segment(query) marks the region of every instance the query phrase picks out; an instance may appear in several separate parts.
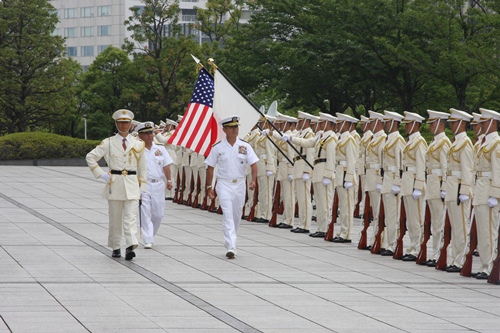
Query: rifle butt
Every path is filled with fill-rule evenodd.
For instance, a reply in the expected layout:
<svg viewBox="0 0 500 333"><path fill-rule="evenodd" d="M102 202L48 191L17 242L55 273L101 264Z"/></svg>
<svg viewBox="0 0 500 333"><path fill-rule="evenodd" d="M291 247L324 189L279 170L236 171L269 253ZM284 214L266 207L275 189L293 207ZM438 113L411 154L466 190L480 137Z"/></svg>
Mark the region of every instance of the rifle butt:
<svg viewBox="0 0 500 333"><path fill-rule="evenodd" d="M447 266L447 248L450 242L451 236L451 226L449 216L447 211L446 213L444 231L444 240L443 245L440 251L440 255L439 257L435 268L438 270L445 270Z"/></svg>

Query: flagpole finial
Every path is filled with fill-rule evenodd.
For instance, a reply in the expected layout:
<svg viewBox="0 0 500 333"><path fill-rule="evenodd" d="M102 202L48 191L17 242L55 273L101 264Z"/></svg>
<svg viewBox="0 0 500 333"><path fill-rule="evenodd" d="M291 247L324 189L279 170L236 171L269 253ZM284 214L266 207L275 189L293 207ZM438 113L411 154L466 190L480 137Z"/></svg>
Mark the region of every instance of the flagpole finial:
<svg viewBox="0 0 500 333"><path fill-rule="evenodd" d="M212 67L214 74L217 69L218 68L216 64L215 63L213 58L209 58L207 62L211 67L212 65Z"/></svg>

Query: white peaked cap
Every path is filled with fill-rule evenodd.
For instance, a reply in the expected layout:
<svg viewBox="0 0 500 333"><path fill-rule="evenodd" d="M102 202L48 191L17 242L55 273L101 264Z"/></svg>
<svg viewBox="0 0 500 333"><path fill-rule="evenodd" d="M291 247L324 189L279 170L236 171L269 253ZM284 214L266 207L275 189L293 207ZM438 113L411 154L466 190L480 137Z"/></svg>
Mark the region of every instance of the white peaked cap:
<svg viewBox="0 0 500 333"><path fill-rule="evenodd" d="M491 119L500 120L500 115L497 111L481 108L479 110L481 113L481 118L486 119Z"/></svg>
<svg viewBox="0 0 500 333"><path fill-rule="evenodd" d="M280 118L288 122L294 123L298 122L298 119L294 117L287 115L280 115Z"/></svg>
<svg viewBox="0 0 500 333"><path fill-rule="evenodd" d="M379 113L371 110L368 111L369 115L369 118L372 120L378 119L379 120L384 121L384 114Z"/></svg>
<svg viewBox="0 0 500 333"><path fill-rule="evenodd" d="M436 111L428 109L427 111L429 116L427 123L431 123L437 120L438 119L443 119L447 120L450 116L450 114L448 113Z"/></svg>
<svg viewBox="0 0 500 333"><path fill-rule="evenodd" d="M370 118L369 118L365 116L361 115L360 117L360 121L359 122L361 123L365 123L370 122Z"/></svg>
<svg viewBox="0 0 500 333"><path fill-rule="evenodd" d="M177 118L177 122L180 122L183 118L183 116L182 115L178 115Z"/></svg>
<svg viewBox="0 0 500 333"><path fill-rule="evenodd" d="M112 116L115 121L124 122L130 122L134 119L134 115L132 111L125 109L122 109L115 111Z"/></svg>
<svg viewBox="0 0 500 333"><path fill-rule="evenodd" d="M296 118L301 119L305 119L314 120L314 116L308 113L302 111L298 111L298 117Z"/></svg>
<svg viewBox="0 0 500 333"><path fill-rule="evenodd" d="M320 117L318 116L312 116L313 118L311 119L311 123L317 123L321 121Z"/></svg>
<svg viewBox="0 0 500 333"><path fill-rule="evenodd" d="M337 120L338 119L334 116L330 114L319 112L319 118L322 120L333 122L336 122Z"/></svg>
<svg viewBox="0 0 500 333"><path fill-rule="evenodd" d="M384 110L384 119L385 121L389 121L394 120L400 122L404 119L404 116L398 113L392 111Z"/></svg>
<svg viewBox="0 0 500 333"><path fill-rule="evenodd" d="M349 115L341 113L336 113L338 121L339 122L345 121L353 123L358 123L359 120Z"/></svg>
<svg viewBox="0 0 500 333"><path fill-rule="evenodd" d="M473 119L473 116L464 111L459 110L452 108L450 108L450 113L451 113L450 117L448 121L456 121L463 120L469 122Z"/></svg>
<svg viewBox="0 0 500 333"><path fill-rule="evenodd" d="M178 123L172 120L168 119L167 118L166 123L171 125L178 126Z"/></svg>
<svg viewBox="0 0 500 333"><path fill-rule="evenodd" d="M404 121L403 119L402 123L408 123L416 121L417 122L422 123L425 118L416 113L405 111L404 112L404 116L405 114Z"/></svg>

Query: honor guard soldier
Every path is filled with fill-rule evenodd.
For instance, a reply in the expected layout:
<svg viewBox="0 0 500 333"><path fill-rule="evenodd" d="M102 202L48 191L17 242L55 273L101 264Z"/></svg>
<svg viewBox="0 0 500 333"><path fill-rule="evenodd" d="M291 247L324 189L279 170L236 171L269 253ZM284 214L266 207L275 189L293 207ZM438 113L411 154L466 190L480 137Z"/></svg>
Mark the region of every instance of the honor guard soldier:
<svg viewBox="0 0 500 333"><path fill-rule="evenodd" d="M126 260L132 260L135 256L134 249L139 245L136 237L137 229L137 217L138 205L141 194L146 192L147 184L146 156L144 154L145 143L129 134L130 128L134 115L130 110L121 109L112 114L119 134L103 140L97 147L87 154L86 159L87 163L95 177L103 179L107 184L102 196L108 200L109 212L109 223L108 246L112 248L112 257L121 257L121 242L123 233L126 243ZM97 163L101 158L105 159L110 171L105 173Z"/></svg>
<svg viewBox="0 0 500 333"><path fill-rule="evenodd" d="M355 202L354 199L354 189L358 184L358 178L355 169L357 160L359 155L356 143L350 132L352 125L359 121L355 118L345 114L337 113L337 121L339 124L341 134L336 146L335 190L337 191L340 213L339 217L340 221L340 230L332 240L334 243L352 243L350 234L353 221L353 215ZM331 213L336 215L336 212Z"/></svg>
<svg viewBox="0 0 500 333"><path fill-rule="evenodd" d="M356 169L359 176L361 192L361 200L362 201L358 202L360 212L364 211L365 189L365 178L366 172L365 168L366 162L366 154L367 148L373 136L372 128L372 124L369 118L361 115L359 123L361 131L363 132L359 145L359 156ZM355 197L358 198L358 196Z"/></svg>
<svg viewBox="0 0 500 333"><path fill-rule="evenodd" d="M499 216L500 183L500 138L498 132L498 124L500 120L500 113L492 110L480 108L481 118L485 120L482 125L483 129L484 137L478 152L476 172L477 179L476 182L473 203L476 216L476 223L478 239L478 248L481 264L479 272L473 275L478 279L488 279L493 267L493 261L496 257L499 224L498 220Z"/></svg>
<svg viewBox="0 0 500 333"><path fill-rule="evenodd" d="M426 170L426 155L428 146L426 142L419 132L420 126L425 118L415 113L404 111L405 117L402 123L405 124L405 131L408 136L408 140L403 151L403 171L401 181L401 190L400 194L404 203L406 214L406 224L410 240L410 244L406 249L405 254L402 258L403 261L416 261L420 248L421 239L425 214L425 196L424 198L426 180L425 176ZM399 232L405 233L404 229Z"/></svg>
<svg viewBox="0 0 500 333"><path fill-rule="evenodd" d="M473 117L469 114L463 111L457 110L452 108L450 117L448 120L449 126L454 135L454 139L450 148L448 155L445 201L447 212L450 220L451 228L451 263L446 269L447 272L460 272L464 262L464 258L467 244L467 225L469 224L471 203L471 187L473 184L473 148L472 143L466 132L466 128Z"/></svg>
<svg viewBox="0 0 500 333"><path fill-rule="evenodd" d="M276 170L275 161L276 148L273 145L270 138L266 135L259 135L256 139L254 150L259 159L257 163L258 169L257 183L258 193L258 210L257 210L255 222L264 223L268 223L271 218L272 214L273 193L274 187ZM265 130L268 126L265 116L261 116L259 123L260 128Z"/></svg>
<svg viewBox="0 0 500 333"><path fill-rule="evenodd" d="M314 148L306 148L300 147L299 154L294 157L293 178L294 180L299 213L299 222L298 227L290 230L295 233L305 233L309 234L309 230L312 217L311 188L311 177L312 169L308 164L312 165L313 161ZM311 120L313 119L313 115L300 111L298 113L298 128L301 132L296 137L300 139L307 139L314 138L314 133L310 127ZM281 138L282 141L289 141L291 137L287 135L283 135ZM303 158L306 158L309 164L306 163Z"/></svg>
<svg viewBox="0 0 500 333"><path fill-rule="evenodd" d="M366 148L365 161L365 171L366 175L365 180L365 185L364 189L368 192L369 196L373 219L373 236L369 246L364 249L371 250L373 244L379 227L379 218L383 170L383 150L387 136L384 131L384 115L370 110L369 113L371 126L373 133L373 135Z"/></svg>
<svg viewBox="0 0 500 333"><path fill-rule="evenodd" d="M308 148L315 147L314 158L314 170L312 178L312 182L316 199L316 220L318 224L318 228L316 232L308 235L315 238L325 238L330 219L329 214L333 200L333 181L335 177L335 158L337 138L333 132L333 127L336 120L334 116L319 112L319 124L326 124L322 128L323 134L320 138L312 137L308 139L295 138L291 138L292 143L301 147Z"/></svg>
<svg viewBox="0 0 500 333"><path fill-rule="evenodd" d="M247 215L255 205L255 211L258 211L258 203L254 201L255 195L259 193L254 193L254 191L258 191L258 189L250 189L251 179L252 179L251 170L248 164L246 170L247 197L247 200L245 206L245 211ZM245 136L244 141L248 143L255 151L257 145L257 141L260 137L259 129L256 124L249 133ZM256 217L253 217L254 221L255 221Z"/></svg>
<svg viewBox="0 0 500 333"><path fill-rule="evenodd" d="M176 146L167 143L178 125L178 123L170 119L166 119L166 125L163 133L159 130L155 130L155 138L159 143L163 144L172 160L170 167L172 183L172 189L166 191L166 200L172 200L174 196L172 192L177 187L176 179L177 181L178 164L177 157Z"/></svg>
<svg viewBox="0 0 500 333"><path fill-rule="evenodd" d="M140 215L140 223L145 249L151 249L153 245L155 236L161 224L163 218L165 205L164 193L166 188L172 190L172 184L170 167L172 160L165 147L153 143L154 133L154 122L147 122L137 125L137 132L140 139L145 142L145 152L147 163L147 191L141 196ZM163 182L165 177L168 183Z"/></svg>
<svg viewBox="0 0 500 333"><path fill-rule="evenodd" d="M425 197L429 208L430 214L432 241L432 248L430 258L424 263L429 267L435 267L440 253L440 246L444 225L444 196L446 189L446 179L448 154L451 144L451 142L446 135L444 131L450 114L431 110L427 110L429 117L427 121L430 131L434 136L427 150L426 163L427 172Z"/></svg>
<svg viewBox="0 0 500 333"><path fill-rule="evenodd" d="M359 197L360 177L360 173L359 156L357 156L355 168L356 173L358 178L356 182L357 186L354 187L354 203L355 207L357 207L359 203L358 201ZM361 142L361 137L357 131L356 129L357 123L351 123L350 133L356 144L356 150L360 155L361 146L360 148ZM359 218L359 212L356 212L356 216L355 217Z"/></svg>
<svg viewBox="0 0 500 333"><path fill-rule="evenodd" d="M253 189L256 185L257 171L257 164L258 158L249 144L239 139L238 136L239 116L231 116L220 121L226 137L214 145L209 155L205 161L207 168L207 174L206 183L207 193L212 200L216 197L212 186L212 182L214 174L214 167L218 167L216 173L217 180L216 189L223 214L223 225L224 245L227 249L226 256L229 259L233 259L236 254L237 233L241 218L241 214L245 199L245 174L246 164L251 165L252 178L250 186Z"/></svg>
<svg viewBox="0 0 500 333"><path fill-rule="evenodd" d="M383 149L383 180L381 190L385 216L385 226L384 233L385 235L382 247L384 249L380 254L384 256L393 256L396 245L397 237L398 222L400 214L400 197L401 185L402 163L403 150L406 144L405 140L400 134L398 129L401 122L405 117L395 112L384 110L384 117L385 122L384 126L385 130L388 134L386 142Z"/></svg>
<svg viewBox="0 0 500 333"><path fill-rule="evenodd" d="M283 154L278 154L278 163L277 179L280 183L281 192L281 196L283 203L283 222L277 225L278 228L285 229L289 229L293 228L295 197L295 189L293 179L293 165L287 160ZM284 121L283 134L292 138L293 134L290 128L297 123L297 118L285 115L278 114L277 119ZM274 139L275 139L281 150L292 161L295 153L288 143L280 140L281 136L273 130L272 134Z"/></svg>

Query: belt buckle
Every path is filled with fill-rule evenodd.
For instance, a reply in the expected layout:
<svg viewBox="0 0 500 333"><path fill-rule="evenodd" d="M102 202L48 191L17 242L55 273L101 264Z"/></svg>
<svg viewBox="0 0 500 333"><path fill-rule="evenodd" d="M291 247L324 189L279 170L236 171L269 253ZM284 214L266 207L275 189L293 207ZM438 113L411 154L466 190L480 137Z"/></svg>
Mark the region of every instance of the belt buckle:
<svg viewBox="0 0 500 333"><path fill-rule="evenodd" d="M121 172L121 173L123 176L127 176L128 175L128 171L125 169L124 168Z"/></svg>
<svg viewBox="0 0 500 333"><path fill-rule="evenodd" d="M237 183L237 179L233 179L232 182L233 183Z"/></svg>

